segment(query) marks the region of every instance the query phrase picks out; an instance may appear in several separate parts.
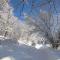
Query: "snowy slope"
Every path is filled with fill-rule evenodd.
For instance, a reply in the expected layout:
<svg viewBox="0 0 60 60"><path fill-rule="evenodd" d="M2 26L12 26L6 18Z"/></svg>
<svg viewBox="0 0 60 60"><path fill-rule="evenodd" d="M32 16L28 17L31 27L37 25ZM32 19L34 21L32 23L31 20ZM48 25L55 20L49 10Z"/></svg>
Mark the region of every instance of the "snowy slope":
<svg viewBox="0 0 60 60"><path fill-rule="evenodd" d="M0 60L59 60L60 58L59 54L60 56L60 52L56 53L58 52L51 50L53 49L46 48L48 47L43 46L38 50L32 47L27 47L29 46L23 45L21 44L20 46L13 44L11 43L13 42L9 42L12 44L9 44L9 45L5 43L6 44L1 44L0 47Z"/></svg>

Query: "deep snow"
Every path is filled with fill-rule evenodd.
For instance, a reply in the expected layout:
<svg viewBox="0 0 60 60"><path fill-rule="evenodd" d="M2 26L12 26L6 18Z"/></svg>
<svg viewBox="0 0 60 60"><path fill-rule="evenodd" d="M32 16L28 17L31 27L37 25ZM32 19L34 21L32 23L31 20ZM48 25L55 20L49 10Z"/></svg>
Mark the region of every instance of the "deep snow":
<svg viewBox="0 0 60 60"><path fill-rule="evenodd" d="M60 60L60 51L57 51L47 47L47 46L42 45L40 49L36 50L38 49L32 47L20 44L18 47L18 44L13 44L13 42L8 43L7 41L3 43L2 41L2 44L0 46L0 60Z"/></svg>

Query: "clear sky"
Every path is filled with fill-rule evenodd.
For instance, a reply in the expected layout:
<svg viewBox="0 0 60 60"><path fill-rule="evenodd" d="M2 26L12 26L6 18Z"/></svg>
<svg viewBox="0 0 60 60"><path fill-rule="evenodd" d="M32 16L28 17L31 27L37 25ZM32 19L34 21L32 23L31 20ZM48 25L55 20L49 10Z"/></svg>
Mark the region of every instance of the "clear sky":
<svg viewBox="0 0 60 60"><path fill-rule="evenodd" d="M49 11L51 6L51 9L52 13L60 13L60 0L52 0L50 1L54 1L54 4L53 2L49 4L45 4L43 7L39 6L43 4L41 3L45 3L49 1L49 0L24 0L27 2L23 3L22 4L22 0L10 0L9 4L14 8L14 12L13 10L14 14L14 15L23 20L24 18L23 17L23 13L26 13L32 16L37 16L39 13L41 8L41 10ZM33 1L34 4L33 5L34 9L32 9L32 1Z"/></svg>

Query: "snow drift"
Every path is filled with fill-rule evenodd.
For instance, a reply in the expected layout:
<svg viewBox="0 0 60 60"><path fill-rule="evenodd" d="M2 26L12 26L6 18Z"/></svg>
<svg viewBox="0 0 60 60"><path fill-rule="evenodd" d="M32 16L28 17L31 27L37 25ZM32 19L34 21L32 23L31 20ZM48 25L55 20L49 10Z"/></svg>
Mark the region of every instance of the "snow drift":
<svg viewBox="0 0 60 60"><path fill-rule="evenodd" d="M59 60L60 58L60 52L58 53L52 49L47 47L47 46L42 45L40 49L38 50L35 48L24 45L20 44L22 45L18 45L20 46L14 44L13 46L12 43L14 42L9 42L12 44L8 45L7 43L7 46L5 42L5 45L2 45L1 43L0 48L0 60Z"/></svg>

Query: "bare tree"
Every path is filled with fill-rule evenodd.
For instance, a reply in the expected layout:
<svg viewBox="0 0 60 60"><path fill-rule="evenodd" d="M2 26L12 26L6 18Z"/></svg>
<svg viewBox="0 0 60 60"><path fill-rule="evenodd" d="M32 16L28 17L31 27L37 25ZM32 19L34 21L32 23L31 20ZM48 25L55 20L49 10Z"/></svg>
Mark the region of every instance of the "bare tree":
<svg viewBox="0 0 60 60"><path fill-rule="evenodd" d="M37 15L34 20L34 17L27 15L27 16L26 20L28 21L26 21L29 26L30 24L30 27L35 26L35 28L28 32L30 32L30 35L34 33L37 33L38 31L39 35L37 36L44 36L42 37L46 39L45 40L49 41L52 45L53 48L59 47L54 43L56 43L55 36L54 38L54 33L56 33L57 29L56 30L56 26L60 25L55 23L59 20L55 19L58 17L54 15L53 15L49 12L41 11L38 17ZM56 24L56 25L55 26L55 24ZM38 38L37 39L38 41Z"/></svg>
<svg viewBox="0 0 60 60"><path fill-rule="evenodd" d="M20 24L21 22L15 17L13 15L11 12L12 12L12 8L9 6L7 1L5 0L0 0L1 2L0 3L2 3L1 6L2 4L1 8L2 6L2 10L0 10L0 35L5 36L3 37L8 37L12 39L15 38L15 39L19 39L20 35ZM4 4L5 4L5 5L4 6Z"/></svg>

